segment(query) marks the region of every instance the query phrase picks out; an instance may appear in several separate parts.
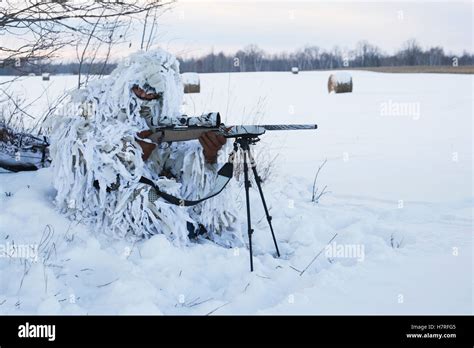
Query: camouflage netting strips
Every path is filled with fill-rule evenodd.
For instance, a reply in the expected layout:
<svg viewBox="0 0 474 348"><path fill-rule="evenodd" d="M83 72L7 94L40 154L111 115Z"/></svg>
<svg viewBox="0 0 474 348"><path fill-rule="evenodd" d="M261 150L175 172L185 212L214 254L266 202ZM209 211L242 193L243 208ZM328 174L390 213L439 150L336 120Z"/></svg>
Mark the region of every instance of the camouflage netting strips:
<svg viewBox="0 0 474 348"><path fill-rule="evenodd" d="M155 125L173 123L173 119L181 117L180 108L183 96L183 89L179 73L179 64L175 57L162 50L134 54L120 64L108 78L91 82L88 87L71 94L70 101L73 105L79 105L76 112L51 117L51 151L54 185L57 190L56 203L60 210L70 217L94 226L96 230L122 238L146 237L161 233L177 244L188 244L187 222L205 225L210 239L228 246L241 245L242 239L240 228L236 228L233 188L229 187L218 196L192 208L186 208L171 205L162 200L149 199L151 187L138 182L141 176L149 177L165 192L188 199L194 199L205 196L213 188L218 165L205 164L202 148L198 141L174 143L167 147L155 150L146 162L142 160L142 152L136 140L136 134ZM153 101L140 100L131 90L133 86L146 86L152 88L163 97ZM164 176L164 172L173 174Z"/></svg>

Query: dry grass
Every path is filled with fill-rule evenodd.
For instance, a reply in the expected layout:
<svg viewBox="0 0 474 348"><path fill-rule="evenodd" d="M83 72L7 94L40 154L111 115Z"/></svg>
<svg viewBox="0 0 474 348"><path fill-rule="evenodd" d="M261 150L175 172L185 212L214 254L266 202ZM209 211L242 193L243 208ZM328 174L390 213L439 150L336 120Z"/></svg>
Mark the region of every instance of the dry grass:
<svg viewBox="0 0 474 348"><path fill-rule="evenodd" d="M452 74L474 74L474 66L460 66L456 67L450 66L395 66L391 67L378 67L356 68L349 68L337 69L340 70L358 70L379 72L388 73L429 73Z"/></svg>

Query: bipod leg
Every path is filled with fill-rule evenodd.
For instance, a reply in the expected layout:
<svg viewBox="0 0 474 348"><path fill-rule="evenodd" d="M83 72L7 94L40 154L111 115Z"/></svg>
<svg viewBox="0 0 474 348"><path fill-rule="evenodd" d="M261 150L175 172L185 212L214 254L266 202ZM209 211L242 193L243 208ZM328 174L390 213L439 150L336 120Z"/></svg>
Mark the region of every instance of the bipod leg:
<svg viewBox="0 0 474 348"><path fill-rule="evenodd" d="M246 198L247 218L248 236L249 242L250 264L250 269L253 273L253 261L252 240L252 236L253 230L251 226L250 200L249 197L249 190L251 186L249 178L248 167L248 157L247 159L249 148L248 139L242 138L240 144L243 151L243 155L244 161L243 165L244 169L244 181Z"/></svg>
<svg viewBox="0 0 474 348"><path fill-rule="evenodd" d="M261 199L265 212L267 220L269 225L276 250L278 258L279 256L280 258L280 254L278 246L273 228L272 223L272 217L269 213L265 199L263 191L261 185L261 179L257 172L256 165L255 163L251 163L252 170L255 178L255 181L257 185L260 195Z"/></svg>

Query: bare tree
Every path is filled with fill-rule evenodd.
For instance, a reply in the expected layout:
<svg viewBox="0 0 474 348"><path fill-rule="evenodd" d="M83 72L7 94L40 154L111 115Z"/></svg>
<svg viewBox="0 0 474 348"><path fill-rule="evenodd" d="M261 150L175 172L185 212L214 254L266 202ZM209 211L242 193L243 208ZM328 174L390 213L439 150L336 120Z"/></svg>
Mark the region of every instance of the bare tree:
<svg viewBox="0 0 474 348"><path fill-rule="evenodd" d="M371 44L364 40L358 42L356 46L355 52L356 62L355 62L357 66L365 67L374 66L379 66L380 64L381 53L378 47Z"/></svg>
<svg viewBox="0 0 474 348"><path fill-rule="evenodd" d="M415 39L410 39L405 42L402 49L398 54L399 57L403 63L403 64L411 66L416 65L418 65L420 62L423 50Z"/></svg>
<svg viewBox="0 0 474 348"><path fill-rule="evenodd" d="M433 47L429 50L428 55L429 53L429 64L430 66L435 65L440 65L442 64L442 60L445 54L443 48L439 47Z"/></svg>
<svg viewBox="0 0 474 348"><path fill-rule="evenodd" d="M148 38L148 47L153 38L153 31L155 27L158 10L172 4L175 0L77 0L73 1L61 0L0 0L0 58L0 67L13 67L16 73L31 71L32 66L40 68L51 59L60 55L61 51L68 47L75 47L77 59L79 63L78 74L78 88L87 83L90 77L92 65L100 60L102 64L101 76L109 60L112 48L117 44L125 42L131 22L143 15L152 15L153 23ZM0 89L0 102L15 106L14 115L28 115L20 104L8 91L9 80L1 83L7 87Z"/></svg>
<svg viewBox="0 0 474 348"><path fill-rule="evenodd" d="M174 2L174 0L120 0L96 1L90 0L76 1L54 0L5 0L0 2L0 34L5 40L0 41L0 59L3 65L13 65L19 69L25 65L30 65L54 56L64 47L81 45L85 43L89 49L114 42L113 34L116 33L120 38L124 38L130 22L133 17L143 14L156 13L157 9Z"/></svg>
<svg viewBox="0 0 474 348"><path fill-rule="evenodd" d="M253 68L253 71L259 71L261 70L262 62L265 52L256 45L252 44L245 47L244 51L246 54L246 56Z"/></svg>

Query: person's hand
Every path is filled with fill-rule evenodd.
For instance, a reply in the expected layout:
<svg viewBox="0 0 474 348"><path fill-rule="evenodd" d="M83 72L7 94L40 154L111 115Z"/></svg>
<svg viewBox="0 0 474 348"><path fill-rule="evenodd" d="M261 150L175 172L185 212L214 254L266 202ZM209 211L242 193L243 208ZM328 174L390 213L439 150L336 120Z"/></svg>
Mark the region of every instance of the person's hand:
<svg viewBox="0 0 474 348"><path fill-rule="evenodd" d="M142 158L145 162L147 160L157 145L153 143L148 143L140 140L136 140L142 149L143 153ZM154 133L150 130L146 130L138 133L137 134L138 137L143 139L148 137Z"/></svg>
<svg viewBox="0 0 474 348"><path fill-rule="evenodd" d="M217 159L217 154L218 152L226 142L226 138L212 131L204 133L199 137L199 141L203 147L203 151L206 162L211 164L216 163Z"/></svg>

